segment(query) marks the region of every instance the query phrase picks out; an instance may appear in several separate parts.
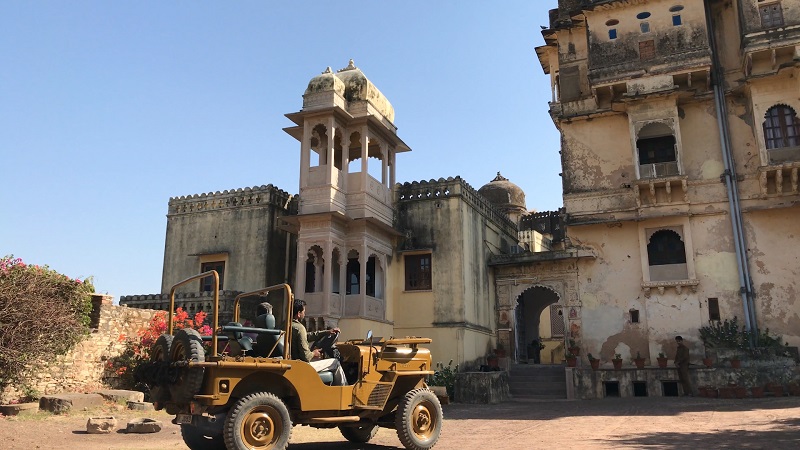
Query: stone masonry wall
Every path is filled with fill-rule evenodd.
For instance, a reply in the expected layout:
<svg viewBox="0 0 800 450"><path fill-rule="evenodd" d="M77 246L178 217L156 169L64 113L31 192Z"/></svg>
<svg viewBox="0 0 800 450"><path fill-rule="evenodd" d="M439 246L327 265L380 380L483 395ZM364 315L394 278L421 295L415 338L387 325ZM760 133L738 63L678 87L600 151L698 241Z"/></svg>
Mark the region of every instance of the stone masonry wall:
<svg viewBox="0 0 800 450"><path fill-rule="evenodd" d="M34 391L39 395L48 395L57 393L86 391L106 386L115 387L116 379L108 376L105 370L106 360L118 356L125 350L125 338L136 335L138 331L146 327L156 311L147 309L139 309L113 305L112 297L104 295L93 295L93 308L91 319L91 334L66 354L23 375L24 382L9 386L0 393L0 405L21 398L25 388Z"/></svg>

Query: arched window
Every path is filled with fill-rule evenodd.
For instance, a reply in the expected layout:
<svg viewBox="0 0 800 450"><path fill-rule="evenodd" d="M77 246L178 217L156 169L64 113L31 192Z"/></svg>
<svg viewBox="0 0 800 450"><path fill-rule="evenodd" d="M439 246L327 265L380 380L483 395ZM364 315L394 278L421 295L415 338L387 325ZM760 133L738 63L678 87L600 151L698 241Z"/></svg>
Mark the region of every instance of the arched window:
<svg viewBox="0 0 800 450"><path fill-rule="evenodd" d="M686 264L686 259L685 246L679 234L672 230L660 230L652 234L647 246L649 265L653 266L675 264Z"/></svg>
<svg viewBox="0 0 800 450"><path fill-rule="evenodd" d="M360 265L358 252L352 249L348 254L348 259L346 269L346 294L351 295L356 295L360 293Z"/></svg>
<svg viewBox="0 0 800 450"><path fill-rule="evenodd" d="M765 115L765 120L763 124L764 131L765 143L767 149L774 149L790 147L794 147L800 145L800 123L794 110L786 105L775 105L769 109Z"/></svg>

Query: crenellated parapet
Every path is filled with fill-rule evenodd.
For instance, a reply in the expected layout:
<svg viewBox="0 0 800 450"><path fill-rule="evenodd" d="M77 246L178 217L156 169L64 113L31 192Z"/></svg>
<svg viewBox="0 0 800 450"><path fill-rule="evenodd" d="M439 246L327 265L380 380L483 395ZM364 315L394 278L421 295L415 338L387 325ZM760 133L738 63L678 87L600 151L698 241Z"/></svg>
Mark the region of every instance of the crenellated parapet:
<svg viewBox="0 0 800 450"><path fill-rule="evenodd" d="M285 210L290 214L297 214L297 201L296 197L270 184L269 185L228 190L170 198L168 215L186 214L216 210L236 208L264 206L274 206Z"/></svg>
<svg viewBox="0 0 800 450"><path fill-rule="evenodd" d="M191 316L198 312L203 311L210 314L213 310L214 304L214 298L212 292L175 292L175 308L181 308L187 312ZM140 309L169 310L170 296L167 292L159 294L153 294L121 296L119 302L121 306ZM220 322L226 322L231 320L233 315L233 303L236 296L242 292L236 291L223 290L219 292Z"/></svg>
<svg viewBox="0 0 800 450"><path fill-rule="evenodd" d="M508 233L512 235L517 235L517 225L509 219L507 215L499 211L490 203L475 189L459 176L454 177L442 178L436 180L408 182L396 185L396 198L398 203L417 201L429 201L459 197L474 209Z"/></svg>

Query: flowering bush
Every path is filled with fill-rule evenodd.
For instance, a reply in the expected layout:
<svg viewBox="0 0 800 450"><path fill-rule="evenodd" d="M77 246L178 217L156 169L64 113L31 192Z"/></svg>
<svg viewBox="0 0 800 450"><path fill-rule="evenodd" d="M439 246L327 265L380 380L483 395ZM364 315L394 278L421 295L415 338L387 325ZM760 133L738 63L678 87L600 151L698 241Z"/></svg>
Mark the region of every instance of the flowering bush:
<svg viewBox="0 0 800 450"><path fill-rule="evenodd" d="M0 386L20 382L24 370L66 352L88 334L92 304L90 295L95 291L90 279L83 280L70 278L51 269L47 266L29 265L11 255L0 258Z"/></svg>
<svg viewBox="0 0 800 450"><path fill-rule="evenodd" d="M152 318L147 327L139 331L136 336L129 337L121 334L117 340L125 343L125 349L120 356L109 359L106 363L106 376L119 378L118 386L146 391L145 386L139 384L135 379L134 374L137 367L143 362L150 361L150 350L160 335L167 332L167 311L158 311ZM186 311L179 307L172 318L174 329L191 328L197 330L202 336L212 335L212 328L204 323L208 315L201 311L190 317Z"/></svg>

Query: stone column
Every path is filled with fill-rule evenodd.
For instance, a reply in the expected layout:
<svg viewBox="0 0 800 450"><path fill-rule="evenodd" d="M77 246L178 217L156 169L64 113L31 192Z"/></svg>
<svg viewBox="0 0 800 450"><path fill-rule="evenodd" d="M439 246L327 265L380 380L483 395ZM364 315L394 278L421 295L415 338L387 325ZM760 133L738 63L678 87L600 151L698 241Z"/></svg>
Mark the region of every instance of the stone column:
<svg viewBox="0 0 800 450"><path fill-rule="evenodd" d="M327 241L323 250L323 284L322 282L323 302L322 313L326 316L330 314L330 310L332 290L332 266L333 268L332 251L333 245L330 237Z"/></svg>
<svg viewBox="0 0 800 450"><path fill-rule="evenodd" d="M301 143L300 172L300 190L308 186L308 175L310 168L310 150L311 132L310 123L306 121L304 125L303 139Z"/></svg>

